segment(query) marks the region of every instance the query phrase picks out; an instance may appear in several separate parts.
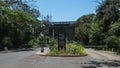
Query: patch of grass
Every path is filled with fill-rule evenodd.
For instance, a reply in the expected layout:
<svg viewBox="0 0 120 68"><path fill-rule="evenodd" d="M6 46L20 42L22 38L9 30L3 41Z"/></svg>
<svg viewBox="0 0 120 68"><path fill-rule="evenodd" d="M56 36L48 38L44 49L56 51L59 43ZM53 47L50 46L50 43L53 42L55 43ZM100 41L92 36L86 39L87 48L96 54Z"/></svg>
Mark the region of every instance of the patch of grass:
<svg viewBox="0 0 120 68"><path fill-rule="evenodd" d="M66 50L58 50L58 46L56 45L55 45L50 48L50 53L49 51L48 55L59 56L83 56L87 55L87 52L85 51L83 46L79 44L75 43L67 43L66 48Z"/></svg>

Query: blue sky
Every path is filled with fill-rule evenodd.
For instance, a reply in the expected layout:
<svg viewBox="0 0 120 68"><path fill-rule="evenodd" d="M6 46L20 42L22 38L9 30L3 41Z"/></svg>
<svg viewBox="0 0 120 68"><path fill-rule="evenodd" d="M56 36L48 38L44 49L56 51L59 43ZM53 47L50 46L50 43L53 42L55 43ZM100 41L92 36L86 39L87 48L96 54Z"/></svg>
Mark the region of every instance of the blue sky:
<svg viewBox="0 0 120 68"><path fill-rule="evenodd" d="M94 3L95 0L35 0L37 1L33 4L38 7L35 8L39 9L41 14L43 15L47 15L47 14L52 16L52 21L73 21L77 20L80 16L91 13L95 13L96 9L98 5L95 1Z"/></svg>

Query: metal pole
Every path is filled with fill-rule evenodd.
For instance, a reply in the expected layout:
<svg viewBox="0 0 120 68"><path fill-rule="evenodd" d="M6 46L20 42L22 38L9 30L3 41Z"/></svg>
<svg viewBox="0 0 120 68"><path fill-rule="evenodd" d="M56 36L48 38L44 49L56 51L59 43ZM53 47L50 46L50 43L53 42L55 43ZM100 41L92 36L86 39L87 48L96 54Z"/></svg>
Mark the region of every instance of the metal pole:
<svg viewBox="0 0 120 68"><path fill-rule="evenodd" d="M45 40L45 35L43 31L42 43L41 46L41 52L44 52L44 46L45 42L44 44Z"/></svg>
<svg viewBox="0 0 120 68"><path fill-rule="evenodd" d="M41 52L44 52L44 48L43 37L42 39L41 50Z"/></svg>

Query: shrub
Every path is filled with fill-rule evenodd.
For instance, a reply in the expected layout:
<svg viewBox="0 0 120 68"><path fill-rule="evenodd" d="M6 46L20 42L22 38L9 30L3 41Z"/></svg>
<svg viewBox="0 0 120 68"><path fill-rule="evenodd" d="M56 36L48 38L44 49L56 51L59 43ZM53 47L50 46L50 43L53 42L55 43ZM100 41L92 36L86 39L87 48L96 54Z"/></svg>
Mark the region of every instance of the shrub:
<svg viewBox="0 0 120 68"><path fill-rule="evenodd" d="M33 46L34 47L39 47L40 46L40 42L41 42L39 38L34 38L36 39L32 39L32 40L28 42L28 44Z"/></svg>
<svg viewBox="0 0 120 68"><path fill-rule="evenodd" d="M120 38L115 36L110 36L106 38L105 41L108 46L108 47L113 48L118 48L120 44Z"/></svg>
<svg viewBox="0 0 120 68"><path fill-rule="evenodd" d="M111 50L112 50L113 47L115 52L116 51L119 52L120 48L120 38L115 36L110 36L106 38L105 41L108 46L108 49Z"/></svg>
<svg viewBox="0 0 120 68"><path fill-rule="evenodd" d="M56 45L52 46L50 49L49 55L72 55L70 56L77 55L82 55L80 56L85 55L87 55L87 53L84 49L83 46L76 43L67 43L66 48L66 50L58 50L58 46Z"/></svg>

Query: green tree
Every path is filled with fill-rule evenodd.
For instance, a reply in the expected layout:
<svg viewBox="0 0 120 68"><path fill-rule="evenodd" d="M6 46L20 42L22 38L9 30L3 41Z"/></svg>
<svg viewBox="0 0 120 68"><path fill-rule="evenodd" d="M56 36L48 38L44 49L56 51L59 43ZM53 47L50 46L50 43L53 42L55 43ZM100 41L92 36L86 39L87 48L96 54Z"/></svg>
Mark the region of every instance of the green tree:
<svg viewBox="0 0 120 68"><path fill-rule="evenodd" d="M104 40L105 35L106 34L102 33L102 27L99 26L98 23L92 23L90 27L90 44L95 45L101 45L105 44L103 40Z"/></svg>
<svg viewBox="0 0 120 68"><path fill-rule="evenodd" d="M120 3L120 0L105 0L101 2L96 11L96 19L99 21L96 21L101 23L100 24L103 28L103 32L107 32L109 29L109 25L114 22L118 20L119 18L120 10L119 12L120 5L119 7ZM101 20L103 22L100 22Z"/></svg>
<svg viewBox="0 0 120 68"><path fill-rule="evenodd" d="M118 21L119 22L115 22L115 23L110 25L109 33L110 35L114 35L118 37L120 37L120 22Z"/></svg>
<svg viewBox="0 0 120 68"><path fill-rule="evenodd" d="M84 15L77 19L77 22L80 22L80 24L87 23L92 23L93 19L94 21L95 15L96 14L86 14L88 15Z"/></svg>
<svg viewBox="0 0 120 68"><path fill-rule="evenodd" d="M95 16L95 14L87 14L89 15L84 15L79 18L78 18L77 22L81 23L80 24L75 30L75 40L85 45L91 44L90 43L90 25L93 21Z"/></svg>
<svg viewBox="0 0 120 68"><path fill-rule="evenodd" d="M109 33L106 39L104 40L108 46L108 48L114 48L116 52L117 51L119 50L120 52L119 48L120 50L120 22L118 21L119 22L115 22L115 23L110 25L110 28L108 32Z"/></svg>
<svg viewBox="0 0 120 68"><path fill-rule="evenodd" d="M40 21L38 20L37 19L38 15L39 16L38 10L37 13L34 8L34 12L32 8L23 9L25 8L25 5L29 7L29 5L28 5L24 2L22 1L24 0L3 0L5 1L0 1L0 19L1 17L0 22L0 48L2 48L6 46L8 46L10 48L18 48L25 47L21 45L26 44L30 41L30 40L34 38L33 35L34 37L35 32L33 27L31 26L35 23L39 23L40 25Z"/></svg>
<svg viewBox="0 0 120 68"><path fill-rule="evenodd" d="M116 22L117 22L120 16L119 14L120 12L119 10L120 6L119 8L120 2L120 0L103 0L100 2L99 3L98 7L96 11L96 15L94 21L95 24L91 25L92 30L93 30L91 34L92 34L91 37L91 44L97 44L104 45L107 43L103 40L106 39L107 38L107 36L108 38L110 33L108 32L111 28L111 25ZM95 27L96 24L97 27Z"/></svg>
<svg viewBox="0 0 120 68"><path fill-rule="evenodd" d="M119 44L120 40L120 0L101 0L100 2L98 1L99 4L97 9L96 11L96 15L94 14L83 15L82 17L78 18L79 25L77 27L75 33L76 37L75 35L75 40L79 41L80 42L81 42L86 45L86 44L90 43L88 44L97 45L108 45L108 48L115 48L115 51L119 51L120 53L120 42Z"/></svg>

